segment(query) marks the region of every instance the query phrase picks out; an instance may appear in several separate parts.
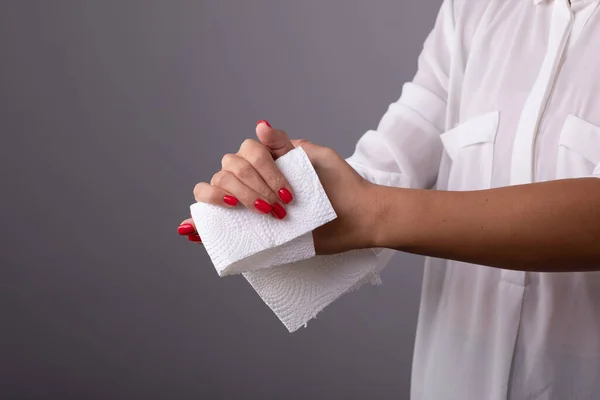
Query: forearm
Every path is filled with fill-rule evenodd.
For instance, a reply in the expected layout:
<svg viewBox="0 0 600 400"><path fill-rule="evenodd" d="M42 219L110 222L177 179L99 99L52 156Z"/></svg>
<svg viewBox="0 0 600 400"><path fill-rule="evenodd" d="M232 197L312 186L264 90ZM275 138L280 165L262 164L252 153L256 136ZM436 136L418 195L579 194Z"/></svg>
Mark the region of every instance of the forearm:
<svg viewBox="0 0 600 400"><path fill-rule="evenodd" d="M412 253L508 269L544 272L559 272L600 270L600 178L587 178L556 181L469 192L452 192L402 189L377 186L377 193L375 245Z"/></svg>

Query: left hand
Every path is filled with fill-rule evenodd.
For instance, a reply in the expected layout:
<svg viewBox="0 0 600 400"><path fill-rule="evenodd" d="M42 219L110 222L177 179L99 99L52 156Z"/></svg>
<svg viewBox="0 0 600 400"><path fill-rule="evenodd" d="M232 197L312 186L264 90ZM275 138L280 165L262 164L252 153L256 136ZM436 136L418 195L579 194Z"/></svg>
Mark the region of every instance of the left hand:
<svg viewBox="0 0 600 400"><path fill-rule="evenodd" d="M338 217L333 221L313 231L313 235L316 253L321 255L338 253L356 249L375 247L372 238L375 204L377 193L375 185L362 178L351 166L332 149L314 144L305 140L290 140L294 147L301 146L305 151L314 167ZM279 143L277 139L282 138L287 141L287 136L265 124L261 124L257 129L257 135L261 143L267 147L275 157L283 155L274 150L286 147L290 148L289 143ZM187 235L191 241L201 242L191 218L183 221L178 230L181 235Z"/></svg>

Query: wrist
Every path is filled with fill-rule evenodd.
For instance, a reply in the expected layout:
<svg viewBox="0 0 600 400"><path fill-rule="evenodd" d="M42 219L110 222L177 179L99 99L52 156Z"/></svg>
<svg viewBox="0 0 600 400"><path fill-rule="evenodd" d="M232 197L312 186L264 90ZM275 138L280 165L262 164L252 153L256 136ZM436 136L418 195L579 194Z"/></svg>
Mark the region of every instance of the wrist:
<svg viewBox="0 0 600 400"><path fill-rule="evenodd" d="M374 185L371 215L371 247L391 248L400 250L414 246L419 234L419 229L428 213L428 191Z"/></svg>
<svg viewBox="0 0 600 400"><path fill-rule="evenodd" d="M393 194L389 187L374 184L370 184L367 199L365 218L366 225L364 230L368 248L386 247L386 244L389 240L389 234L390 218L394 218L392 208L393 198Z"/></svg>
<svg viewBox="0 0 600 400"><path fill-rule="evenodd" d="M394 233L390 232L390 227L394 225L392 219L396 218L395 211L392 206L394 194L392 188L384 186L378 186L375 190L376 198L373 202L373 225L371 230L373 239L373 247L378 247L382 248L389 247L390 237Z"/></svg>

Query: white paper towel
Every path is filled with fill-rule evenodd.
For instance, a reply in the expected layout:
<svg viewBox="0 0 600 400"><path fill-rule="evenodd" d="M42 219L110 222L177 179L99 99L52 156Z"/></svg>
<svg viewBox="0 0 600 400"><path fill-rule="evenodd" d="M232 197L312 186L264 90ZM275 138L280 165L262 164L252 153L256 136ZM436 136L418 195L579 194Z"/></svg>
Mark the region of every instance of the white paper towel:
<svg viewBox="0 0 600 400"><path fill-rule="evenodd" d="M321 311L345 293L355 290L364 284L370 282L374 284L381 283L379 274L394 254L394 250L384 249L370 249L353 251L335 255L321 256L287 265L250 272L243 274L266 304L270 307L287 329L292 332L304 326Z"/></svg>
<svg viewBox="0 0 600 400"><path fill-rule="evenodd" d="M337 218L336 214L306 153L300 146L277 160L276 164L287 179L294 194L294 201L286 206L287 214L285 220L278 220L272 215L259 214L242 206L230 209L203 203L196 203L191 206L191 214L203 243L219 275L223 276L286 264L314 257L315 253L311 231Z"/></svg>
<svg viewBox="0 0 600 400"><path fill-rule="evenodd" d="M389 259L389 254L378 250L359 250L331 256L316 256L311 231L337 218L333 208L306 153L299 147L278 159L276 163L290 184L294 195L294 201L286 206L287 216L284 220L279 220L270 215L262 215L241 206L231 209L200 203L191 205L192 217L205 247L217 271L220 276L242 273L259 295L291 332L304 325L319 312L343 294L358 287L376 276Z"/></svg>

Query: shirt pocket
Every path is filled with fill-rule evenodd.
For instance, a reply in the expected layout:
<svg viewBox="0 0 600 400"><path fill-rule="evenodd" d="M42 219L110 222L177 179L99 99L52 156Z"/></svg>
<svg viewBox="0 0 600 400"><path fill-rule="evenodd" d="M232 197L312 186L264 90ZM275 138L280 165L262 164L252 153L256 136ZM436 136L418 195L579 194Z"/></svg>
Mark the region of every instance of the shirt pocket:
<svg viewBox="0 0 600 400"><path fill-rule="evenodd" d="M587 177L593 175L600 175L600 127L597 126L573 115L569 115L566 120L559 138L556 178L561 179Z"/></svg>
<svg viewBox="0 0 600 400"><path fill-rule="evenodd" d="M445 156L442 162L438 184L438 189L460 191L488 189L491 185L494 149L494 144L499 122L499 111L493 111L471 119L442 134L441 138L445 151Z"/></svg>

